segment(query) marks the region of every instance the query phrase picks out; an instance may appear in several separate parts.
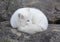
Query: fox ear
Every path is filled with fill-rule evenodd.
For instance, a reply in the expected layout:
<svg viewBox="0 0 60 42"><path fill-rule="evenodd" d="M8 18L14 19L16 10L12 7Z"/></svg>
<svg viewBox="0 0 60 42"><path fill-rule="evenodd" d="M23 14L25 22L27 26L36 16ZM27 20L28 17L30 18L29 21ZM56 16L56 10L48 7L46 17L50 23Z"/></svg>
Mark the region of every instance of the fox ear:
<svg viewBox="0 0 60 42"><path fill-rule="evenodd" d="M18 14L18 18L24 19L24 16L22 14Z"/></svg>

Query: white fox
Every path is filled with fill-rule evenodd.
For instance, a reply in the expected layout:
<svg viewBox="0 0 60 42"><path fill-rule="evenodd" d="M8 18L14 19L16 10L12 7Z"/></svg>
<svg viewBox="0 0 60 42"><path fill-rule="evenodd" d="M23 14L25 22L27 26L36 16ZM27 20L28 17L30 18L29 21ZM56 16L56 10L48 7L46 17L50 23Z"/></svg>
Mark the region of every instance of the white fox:
<svg viewBox="0 0 60 42"><path fill-rule="evenodd" d="M11 26L14 28L16 28L20 31L25 32L31 34L38 33L36 32L41 32L47 30L48 26L48 22L47 18L41 10L35 8L31 8L27 7L25 8L21 8L15 11L10 20Z"/></svg>

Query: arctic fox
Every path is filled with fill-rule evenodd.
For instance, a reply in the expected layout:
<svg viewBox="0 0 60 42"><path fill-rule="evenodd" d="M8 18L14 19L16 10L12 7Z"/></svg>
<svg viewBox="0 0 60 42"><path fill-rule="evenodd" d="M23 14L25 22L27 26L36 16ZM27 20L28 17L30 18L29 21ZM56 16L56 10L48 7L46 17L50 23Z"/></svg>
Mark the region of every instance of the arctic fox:
<svg viewBox="0 0 60 42"><path fill-rule="evenodd" d="M15 11L10 20L11 26L14 28L16 28L20 31L25 32L31 34L38 33L36 32L41 32L47 30L48 26L48 22L47 18L44 13L40 10L35 8L25 7L27 8L21 8Z"/></svg>

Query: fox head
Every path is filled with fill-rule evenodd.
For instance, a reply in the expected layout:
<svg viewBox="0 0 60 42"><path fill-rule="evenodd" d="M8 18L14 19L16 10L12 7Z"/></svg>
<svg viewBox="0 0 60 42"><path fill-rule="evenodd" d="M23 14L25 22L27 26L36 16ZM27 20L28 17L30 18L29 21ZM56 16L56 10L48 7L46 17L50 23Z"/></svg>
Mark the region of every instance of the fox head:
<svg viewBox="0 0 60 42"><path fill-rule="evenodd" d="M18 23L20 26L24 26L28 25L32 23L31 18L30 20L29 16L21 15L23 14L18 14Z"/></svg>

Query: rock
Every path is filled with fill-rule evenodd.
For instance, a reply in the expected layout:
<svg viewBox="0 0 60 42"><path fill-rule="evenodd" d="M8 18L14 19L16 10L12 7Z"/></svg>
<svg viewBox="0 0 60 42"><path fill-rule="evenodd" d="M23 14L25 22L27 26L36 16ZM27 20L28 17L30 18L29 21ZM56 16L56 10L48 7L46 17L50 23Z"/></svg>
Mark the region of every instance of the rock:
<svg viewBox="0 0 60 42"><path fill-rule="evenodd" d="M9 17L8 16L7 9L8 11L8 4L9 0L1 0L3 1L0 0L0 14L1 18L7 20L8 20ZM5 20L3 20L3 21L4 21Z"/></svg>
<svg viewBox="0 0 60 42"><path fill-rule="evenodd" d="M13 0L0 0L0 19L4 19L0 22L4 21L9 20L11 15L11 13L12 15L14 11L19 8L22 7L20 0L15 0L17 1Z"/></svg>
<svg viewBox="0 0 60 42"><path fill-rule="evenodd" d="M9 21L3 21L5 22L1 22L0 25L0 31L1 29L0 33L0 37L3 38L8 37L13 39L17 39L17 35L13 33L12 34L11 28L12 28L9 23Z"/></svg>
<svg viewBox="0 0 60 42"><path fill-rule="evenodd" d="M15 40L18 40L16 42L58 42L59 41L60 42L60 39L59 38L60 38L60 25L56 25L56 24L49 24L49 26L47 30L43 32L37 33L36 34L30 35L30 38L29 39L24 38L24 35L26 35L26 34L24 34L21 32L21 36L17 35L17 33L19 33L18 31L15 35L15 32L14 33L11 31L12 27L10 26L9 21L5 21L0 23L0 29L1 31L0 31L0 40L7 37L9 38L12 39L13 42L15 42ZM9 26L8 25L9 25ZM23 34L23 35L22 35ZM11 40L10 41L11 41Z"/></svg>
<svg viewBox="0 0 60 42"><path fill-rule="evenodd" d="M21 35L22 34L15 29L11 29L12 33L16 34L19 38Z"/></svg>
<svg viewBox="0 0 60 42"><path fill-rule="evenodd" d="M18 42L18 40L14 40L6 37L7 38L0 39L1 42Z"/></svg>
<svg viewBox="0 0 60 42"><path fill-rule="evenodd" d="M35 35L32 37L31 38L29 41L30 42L60 42L60 38L59 40L60 36L60 34L57 32L48 32L46 33L42 33Z"/></svg>
<svg viewBox="0 0 60 42"><path fill-rule="evenodd" d="M0 0L0 15L1 13L0 18L0 22L8 20L10 20L11 15L15 12L15 10L19 9L17 8L26 7L34 7L40 9L47 17L49 21L49 23L56 23L54 22L60 19L60 11L59 6L60 8L60 2L59 4L60 1L58 0L59 1L55 0L15 0L17 1L13 0L2 0L4 1Z"/></svg>

